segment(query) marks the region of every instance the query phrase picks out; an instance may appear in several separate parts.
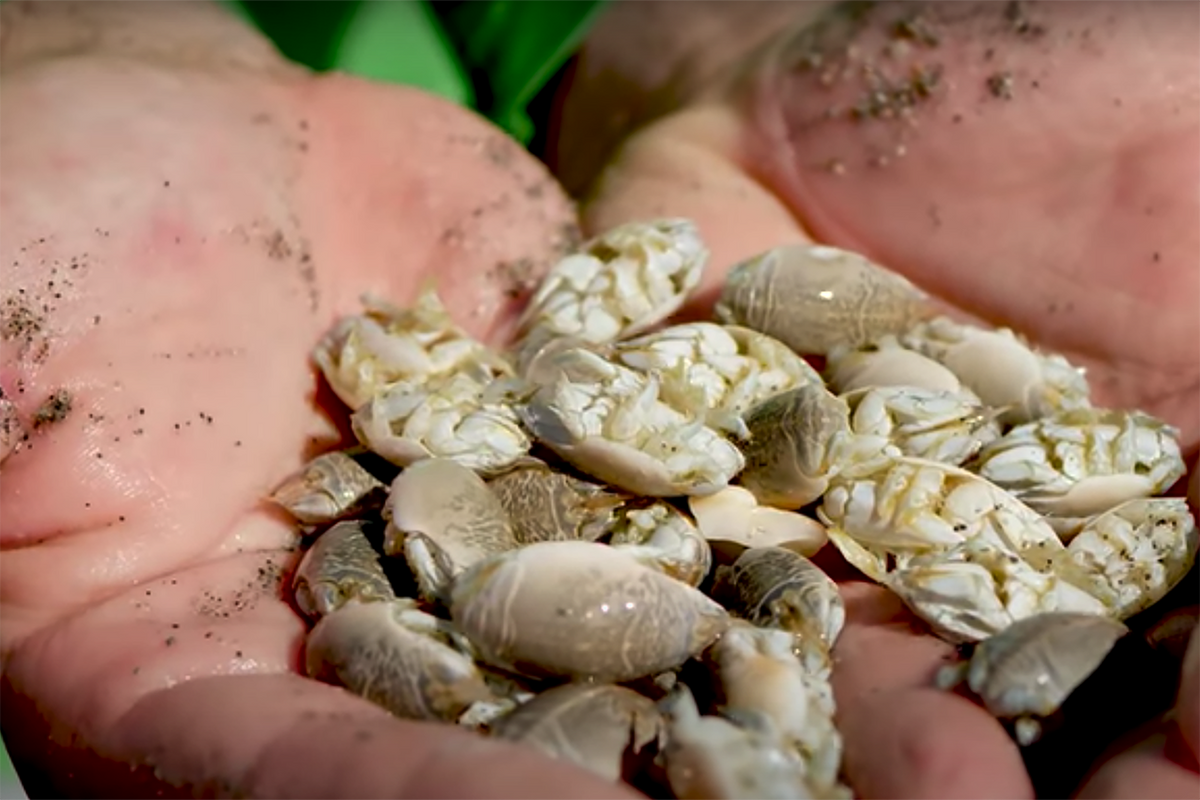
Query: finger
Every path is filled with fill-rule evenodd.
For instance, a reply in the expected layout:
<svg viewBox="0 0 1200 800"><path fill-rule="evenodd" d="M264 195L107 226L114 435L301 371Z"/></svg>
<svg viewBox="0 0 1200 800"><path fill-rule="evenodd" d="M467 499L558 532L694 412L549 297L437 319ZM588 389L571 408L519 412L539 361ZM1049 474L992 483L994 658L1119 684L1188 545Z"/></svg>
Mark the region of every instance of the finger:
<svg viewBox="0 0 1200 800"><path fill-rule="evenodd" d="M636 797L632 792L535 754L529 749L482 738L448 725L431 725L397 720L344 692L292 676L205 678L171 691L147 697L119 723L116 741L132 754L145 755L166 780L185 776L193 786L210 784L195 777L207 774L211 781L227 781L233 793L264 797L594 797Z"/></svg>
<svg viewBox="0 0 1200 800"><path fill-rule="evenodd" d="M1082 800L1120 800L1124 798L1153 798L1191 800L1200 793L1200 776L1162 757L1146 753L1136 752L1121 755L1104 765L1086 782L1077 795Z"/></svg>
<svg viewBox="0 0 1200 800"><path fill-rule="evenodd" d="M1200 763L1200 626L1192 634L1183 661L1180 686L1174 714L1181 735L1190 748L1192 757Z"/></svg>
<svg viewBox="0 0 1200 800"><path fill-rule="evenodd" d="M846 607L846 624L835 648L835 685L841 698L850 701L867 698L877 693L899 688L931 685L937 668L941 665L956 660L956 650L954 646L928 634L928 629L912 616L898 596L881 586L859 580L841 584L840 588ZM881 661L881 653L893 653L896 657Z"/></svg>
<svg viewBox="0 0 1200 800"><path fill-rule="evenodd" d="M118 55L169 67L229 68L285 76L303 71L283 60L271 44L215 2L204 0L186 0L169 4L148 5L130 0L11 0L0 7L0 72L7 75L43 60L67 56L105 56Z"/></svg>
<svg viewBox="0 0 1200 800"><path fill-rule="evenodd" d="M68 796L97 796L95 787L103 787L104 796L195 796L196 792L226 796L275 797L447 798L566 797L576 798L637 797L634 793L522 747L481 737L453 726L398 720L377 707L338 689L290 674L201 677L178 687L148 694L113 725L99 753L52 746L55 790ZM21 729L28 737L45 733L46 724ZM8 693L5 704L22 701Z"/></svg>
<svg viewBox="0 0 1200 800"><path fill-rule="evenodd" d="M846 740L845 768L857 796L865 798L911 797L929 798L1032 798L1034 794L1015 745L983 711L959 697L930 689L905 689L882 692L870 701L839 712L840 728Z"/></svg>
<svg viewBox="0 0 1200 800"><path fill-rule="evenodd" d="M833 684L838 706L838 723L845 739L845 768L857 795L864 797L1033 797L1033 792L1016 746L993 717L964 697L932 689L936 668L954 658L954 647L929 635L895 595L880 587L859 581L841 585L847 611L847 622L835 648Z"/></svg>
<svg viewBox="0 0 1200 800"><path fill-rule="evenodd" d="M504 133L449 102L404 87L385 87L340 75L301 85L291 95L299 110L291 122L307 133L295 209L304 234L292 251L311 255L323 314L318 320L322 333L338 315L359 312L362 292L371 290L400 305L409 302L426 286L433 285L459 325L490 344L502 345L510 336L520 313L547 270L580 242L575 209L546 169Z"/></svg>

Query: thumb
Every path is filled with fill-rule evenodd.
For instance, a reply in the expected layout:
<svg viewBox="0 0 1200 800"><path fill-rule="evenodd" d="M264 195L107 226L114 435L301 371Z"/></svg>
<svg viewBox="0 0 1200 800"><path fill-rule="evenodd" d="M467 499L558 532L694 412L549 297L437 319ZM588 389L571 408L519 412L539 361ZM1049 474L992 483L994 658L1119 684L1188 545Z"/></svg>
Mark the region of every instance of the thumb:
<svg viewBox="0 0 1200 800"><path fill-rule="evenodd" d="M710 266L694 296L693 311L704 314L715 301L727 270L739 261L772 247L813 241L784 202L750 174L740 157L747 128L736 110L720 104L693 108L658 121L628 139L598 178L581 208L581 222L586 234L593 235L626 222L663 217L685 217L694 221L711 252Z"/></svg>

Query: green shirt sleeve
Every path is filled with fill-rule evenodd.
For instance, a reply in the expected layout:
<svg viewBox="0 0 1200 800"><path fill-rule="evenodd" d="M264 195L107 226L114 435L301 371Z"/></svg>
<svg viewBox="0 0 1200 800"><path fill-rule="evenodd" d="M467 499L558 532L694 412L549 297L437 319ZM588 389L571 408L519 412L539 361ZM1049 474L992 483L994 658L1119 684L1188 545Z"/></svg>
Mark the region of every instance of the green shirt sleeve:
<svg viewBox="0 0 1200 800"><path fill-rule="evenodd" d="M339 70L377 80L418 86L478 111L523 144L529 145L536 129L526 110L530 103L564 65L583 40L608 0L284 0L221 0L270 38L285 56L318 71Z"/></svg>
<svg viewBox="0 0 1200 800"><path fill-rule="evenodd" d="M606 0L461 0L457 2L437 3L449 35L469 69L478 93L478 110L519 141L527 145L534 133L534 126L526 111L528 105L577 49L606 4Z"/></svg>

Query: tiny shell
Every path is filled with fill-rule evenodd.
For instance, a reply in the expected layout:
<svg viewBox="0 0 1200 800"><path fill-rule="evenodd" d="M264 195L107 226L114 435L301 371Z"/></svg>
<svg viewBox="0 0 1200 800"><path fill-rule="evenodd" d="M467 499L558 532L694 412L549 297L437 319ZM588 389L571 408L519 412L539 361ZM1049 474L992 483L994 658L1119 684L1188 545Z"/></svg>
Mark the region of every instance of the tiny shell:
<svg viewBox="0 0 1200 800"><path fill-rule="evenodd" d="M725 718L700 714L690 690L682 683L662 704L668 719L666 742L663 753L666 771L673 795L680 800L803 800L816 797L805 780L804 765L779 734L770 724L759 727L740 726Z"/></svg>
<svg viewBox="0 0 1200 800"><path fill-rule="evenodd" d="M850 436L849 410L845 402L833 395L821 385L809 384L776 395L752 407L744 417L751 438L740 446L746 464L738 479L739 483L752 492L761 504L789 510L804 506L821 496L827 488L834 446L837 439Z"/></svg>
<svg viewBox="0 0 1200 800"><path fill-rule="evenodd" d="M776 338L801 354L824 354L838 344L862 345L884 335L904 330L933 314L926 295L906 279L852 252L828 246L790 245L767 251L731 268L714 313L721 322L745 326Z"/></svg>
<svg viewBox="0 0 1200 800"><path fill-rule="evenodd" d="M571 540L594 541L605 535L615 519L615 511L626 501L626 495L612 491L602 483L589 481L552 468L543 462L528 458L489 480L487 485L499 500L512 524L515 537L520 544L529 544L540 541Z"/></svg>
<svg viewBox="0 0 1200 800"><path fill-rule="evenodd" d="M295 601L302 612L311 618L316 618L332 612L351 600L372 601L385 601L395 599L395 594L380 562L379 555L363 531L371 524L363 519L338 522L321 534L302 558L293 579Z"/></svg>
<svg viewBox="0 0 1200 800"><path fill-rule="evenodd" d="M795 655L795 635L785 630L760 628L744 624L731 626L714 644L708 654L715 665L726 711L751 712L768 717L780 735L796 748L804 763L809 786L826 787L836 784L842 761L842 740L833 723L835 708L827 674L812 674Z"/></svg>
<svg viewBox="0 0 1200 800"><path fill-rule="evenodd" d="M719 570L714 594L721 592L728 596L727 605L732 604L736 611L755 624L779 627L818 641L827 652L834 646L845 622L845 606L835 583L818 567L806 558L792 551L776 547L757 547L745 550L731 566Z"/></svg>
<svg viewBox="0 0 1200 800"><path fill-rule="evenodd" d="M495 699L471 659L448 644L439 630L439 620L417 610L413 600L403 599L388 602L350 603L321 619L307 637L305 659L309 677L342 686L402 718L454 721L476 702L491 702Z"/></svg>
<svg viewBox="0 0 1200 800"><path fill-rule="evenodd" d="M655 704L646 697L621 686L572 683L546 690L494 723L492 733L495 737L530 745L553 758L569 761L612 781L628 778L627 762L649 754L655 749L663 728L663 719Z"/></svg>
<svg viewBox="0 0 1200 800"><path fill-rule="evenodd" d="M424 595L428 598L448 599L449 583L470 566L490 556L519 546L501 502L476 473L456 461L448 459L426 459L406 468L393 482L384 513L390 519L384 544L384 551L390 555L404 553L415 573Z"/></svg>
<svg viewBox="0 0 1200 800"><path fill-rule="evenodd" d="M980 696L988 711L999 718L1024 720L1016 730L1023 746L1032 743L1040 733L1032 718L1049 716L1057 710L1071 693L1098 667L1117 642L1128 630L1123 624L1102 615L1058 612L1038 614L1015 622L1003 631L979 643L967 664L944 669L938 676L939 685L948 688L964 675L970 689Z"/></svg>
<svg viewBox="0 0 1200 800"><path fill-rule="evenodd" d="M488 663L531 677L562 677L603 682L622 682L673 669L709 645L730 622L724 609L696 589L642 564L635 558L603 544L567 541L538 543L492 557L464 573L454 585L451 608L452 618Z"/></svg>
<svg viewBox="0 0 1200 800"><path fill-rule="evenodd" d="M815 554L828 540L827 531L821 523L801 513L760 505L752 492L742 486L730 485L711 495L688 498L689 508L705 538L712 542L732 542L745 548L779 546L807 556Z"/></svg>
<svg viewBox="0 0 1200 800"><path fill-rule="evenodd" d="M387 495L387 485L372 474L359 460L380 461L378 457L358 448L324 453L312 459L278 486L269 499L282 507L304 525L320 525L381 507Z"/></svg>

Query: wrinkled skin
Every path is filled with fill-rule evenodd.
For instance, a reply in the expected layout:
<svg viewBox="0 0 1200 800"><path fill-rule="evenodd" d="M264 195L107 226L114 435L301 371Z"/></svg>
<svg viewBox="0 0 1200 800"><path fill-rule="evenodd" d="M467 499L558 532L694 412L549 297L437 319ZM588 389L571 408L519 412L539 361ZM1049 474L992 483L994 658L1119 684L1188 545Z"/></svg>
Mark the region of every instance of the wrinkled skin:
<svg viewBox="0 0 1200 800"><path fill-rule="evenodd" d="M368 289L406 303L432 275L463 326L495 343L507 335L533 278L570 245L572 208L539 165L474 117L414 91L297 71L217 8L141 3L128 6L5 3L0 8L0 311L12 336L0 342L0 387L28 417L54 389L68 388L73 407L4 463L0 494L0 645L5 660L0 712L9 749L60 791L77 795L239 793L261 796L614 797L615 788L538 755L449 728L402 722L342 691L297 677L304 624L282 597L278 578L295 564L291 526L261 499L310 455L346 441L341 408L319 386L307 357L313 342ZM816 239L869 252L972 314L1019 325L1090 365L1101 403L1141 406L1182 427L1191 458L1198 436L1195 184L1200 130L1194 5L1080 7L1060 27L1093 15L1103 57L1067 48L1042 65L1044 101L1023 90L1008 103L983 104L974 87L986 35L943 36L942 54L972 77L940 110L921 109L922 138L884 170L852 165L839 177L799 169L869 135L837 124L787 132L781 123L830 102L748 48L783 15L795 24L808 10L776 2L732 25L718 3L706 14L639 3L613 9L582 64L622 58L639 39L611 31L668 32L677 42L652 61L688 86L660 91L634 68L621 89L637 123L642 105L659 119L628 142L590 196L584 221L588 231L663 213L696 217L719 265L785 241ZM861 796L1030 796L1015 750L996 724L968 700L922 688L949 649L921 632L882 589L846 582L848 621L837 650L836 683L851 779ZM1152 779L1164 794L1194 786L1199 649L1190 648L1180 700L1182 744L1115 757L1085 789L1093 797L1146 796ZM571 188L584 188L594 155L571 156L570 142L604 142L569 105L553 159ZM577 81L570 91L588 111L605 115L604 82ZM717 31L719 43L675 70L670 60ZM754 81L736 88L722 78L745 63ZM15 310L23 303L42 319L39 333ZM691 24L671 24L670 13L696 13ZM949 121L956 103L970 124ZM1004 58L1034 59L1005 45ZM976 168L983 156L1006 170Z"/></svg>
<svg viewBox="0 0 1200 800"><path fill-rule="evenodd" d="M569 77L551 162L569 190L587 192L584 226L598 230L626 220L667 213L695 218L722 265L786 242L817 241L866 253L934 293L953 316L1013 326L1088 368L1096 404L1144 409L1180 427L1191 474L1189 498L1196 509L1196 458L1200 437L1200 193L1200 5L1177 3L877 3L856 28L843 20L802 45L802 32L827 6L811 4L649 2L620 5L604 19ZM894 596L847 573L842 585L848 621L835 652L834 682L851 781L860 797L1030 797L1032 790L1015 748L981 709L960 697L927 689L937 667L952 656L951 647L928 635ZM1165 738L1109 760L1081 789L1088 797L1195 797L1200 788L1197 766L1199 639L1194 633L1178 701L1178 722ZM815 51L840 69L848 46L905 79L913 66L941 64L943 80L911 112L914 127L879 119L851 123L844 114L867 95L860 71L825 88L817 71L799 68L800 55ZM879 55L897 21L919 14L939 39L936 48L913 44L905 59ZM1008 100L989 90L988 77L1012 73ZM709 272L705 286L711 301L721 275Z"/></svg>

